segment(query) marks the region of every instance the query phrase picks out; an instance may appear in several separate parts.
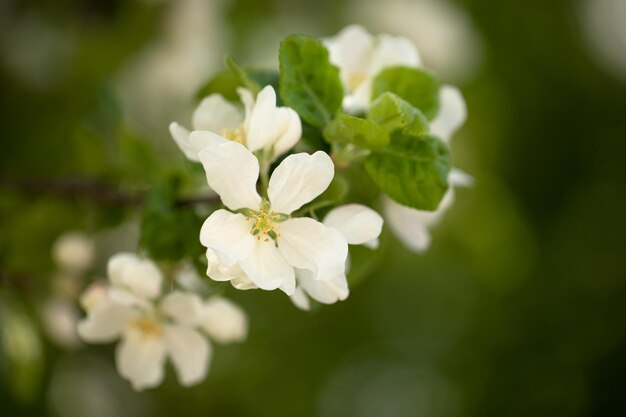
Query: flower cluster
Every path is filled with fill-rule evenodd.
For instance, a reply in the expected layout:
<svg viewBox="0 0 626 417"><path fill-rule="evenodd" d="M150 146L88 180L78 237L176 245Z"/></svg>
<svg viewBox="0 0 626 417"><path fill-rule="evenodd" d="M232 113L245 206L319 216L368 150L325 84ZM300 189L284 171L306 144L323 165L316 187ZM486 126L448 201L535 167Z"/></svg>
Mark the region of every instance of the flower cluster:
<svg viewBox="0 0 626 417"><path fill-rule="evenodd" d="M247 319L241 308L221 297L212 297L205 301L195 294L177 291L162 296L163 276L155 263L130 253L120 253L111 258L108 264L108 284L95 282L81 296L81 303L88 316L78 324L79 335L84 341L94 343L107 343L122 338L117 348L116 361L118 372L132 383L133 389L140 390L159 385L164 377L164 366L167 356L171 359L182 385L188 386L201 382L207 374L211 357L211 346L206 336L219 343L229 343L245 339L247 332Z"/></svg>

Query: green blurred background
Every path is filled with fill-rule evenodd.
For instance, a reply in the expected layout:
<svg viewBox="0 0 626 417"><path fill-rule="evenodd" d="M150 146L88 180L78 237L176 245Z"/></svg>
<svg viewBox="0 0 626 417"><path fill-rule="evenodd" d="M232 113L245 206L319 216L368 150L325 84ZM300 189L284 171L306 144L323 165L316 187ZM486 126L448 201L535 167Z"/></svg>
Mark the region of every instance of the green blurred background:
<svg viewBox="0 0 626 417"><path fill-rule="evenodd" d="M231 0L123 1L105 0L25 1L3 0L0 6L0 265L4 347L0 354L0 400L2 416L138 416L143 415L379 417L414 416L626 416L626 269L625 264L626 160L626 3L622 0L578 0L344 1ZM381 255L365 266L347 301L307 313L297 310L283 293L227 291L250 314L249 341L235 346L217 346L209 376L199 387L180 388L170 368L163 386L137 395L115 372L113 346L88 346L68 352L49 342L35 317L55 270L49 255L52 242L65 230L83 230L98 236L99 260L90 276L103 276L108 248L134 247L137 233L132 210L88 201L40 196L44 189L15 192L16 184L53 178L99 178L135 189L146 189L163 169L187 168L166 131L170 120L188 121L196 90L221 66L226 53L243 63L275 66L279 39L293 32L329 37L348 23L362 23L371 30L408 36L418 44L425 64L462 89L469 106L469 123L456 135L452 151L455 164L476 178L476 187L458 191L455 205L434 233L434 244L425 255L410 254L385 230Z"/></svg>

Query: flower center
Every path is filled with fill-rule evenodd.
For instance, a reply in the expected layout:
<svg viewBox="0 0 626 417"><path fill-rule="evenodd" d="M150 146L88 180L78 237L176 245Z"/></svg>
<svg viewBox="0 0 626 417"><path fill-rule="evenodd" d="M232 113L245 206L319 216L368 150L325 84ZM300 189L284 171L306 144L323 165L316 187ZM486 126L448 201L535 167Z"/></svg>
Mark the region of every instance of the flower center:
<svg viewBox="0 0 626 417"><path fill-rule="evenodd" d="M222 136L227 139L233 141L237 142L245 146L245 132L242 124L238 127L231 129L226 128L222 129Z"/></svg>
<svg viewBox="0 0 626 417"><path fill-rule="evenodd" d="M268 201L263 199L259 211L254 211L250 210L246 215L246 220L252 220L252 226L251 231L252 235L257 237L257 241L262 239L266 242L268 242L270 238L276 242L280 235L278 231L281 222L287 219L289 217L284 214L278 213L272 210Z"/></svg>
<svg viewBox="0 0 626 417"><path fill-rule="evenodd" d="M133 320L130 325L136 329L141 333L142 339L159 338L163 337L163 331L159 323L152 319L148 318L138 318L140 319Z"/></svg>
<svg viewBox="0 0 626 417"><path fill-rule="evenodd" d="M362 82L366 79L366 73L364 72L358 72L350 75L347 80L347 86L349 91L353 91L357 89Z"/></svg>

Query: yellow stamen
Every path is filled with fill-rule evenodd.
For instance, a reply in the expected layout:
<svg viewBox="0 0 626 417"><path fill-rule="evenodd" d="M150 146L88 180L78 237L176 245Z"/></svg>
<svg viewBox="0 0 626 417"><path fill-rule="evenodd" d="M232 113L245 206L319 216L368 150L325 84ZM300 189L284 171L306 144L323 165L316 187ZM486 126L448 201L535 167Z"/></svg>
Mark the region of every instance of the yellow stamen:
<svg viewBox="0 0 626 417"><path fill-rule="evenodd" d="M226 128L222 129L222 136L227 139L245 145L245 132L242 124L238 127L231 129Z"/></svg>

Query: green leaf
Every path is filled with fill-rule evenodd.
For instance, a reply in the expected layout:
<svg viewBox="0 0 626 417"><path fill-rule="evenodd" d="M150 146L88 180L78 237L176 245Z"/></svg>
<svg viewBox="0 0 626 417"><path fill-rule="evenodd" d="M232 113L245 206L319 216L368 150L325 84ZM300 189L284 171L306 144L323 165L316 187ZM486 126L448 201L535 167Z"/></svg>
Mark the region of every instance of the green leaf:
<svg viewBox="0 0 626 417"><path fill-rule="evenodd" d="M369 120L340 113L323 129L323 134L326 140L330 143L337 143L352 144L362 148L374 150L382 149L386 147L390 139L386 130L378 124Z"/></svg>
<svg viewBox="0 0 626 417"><path fill-rule="evenodd" d="M386 92L390 92L395 94L408 102L422 111L427 118L431 120L437 114L439 107L439 91L440 83L434 76L424 70L415 68L398 66L387 68L380 72L373 81L372 92L372 99L376 99L382 94Z"/></svg>
<svg viewBox="0 0 626 417"><path fill-rule="evenodd" d="M448 149L442 141L436 137L428 135L417 138L398 132L392 135L390 144L386 149L370 154L365 161L365 167L370 176L383 192L402 205L422 210L435 210L446 191L448 187L447 179L450 166L450 161Z"/></svg>
<svg viewBox="0 0 626 417"><path fill-rule="evenodd" d="M321 42L311 37L300 35L290 35L283 40L280 47L279 57L280 67L280 94L284 103L298 112L301 118L309 124L321 128L331 121L334 115L341 107L343 96L343 88L339 75L339 69L330 63L328 52Z"/></svg>
<svg viewBox="0 0 626 417"><path fill-rule="evenodd" d="M202 224L202 220L195 212L191 206L179 207L177 201L182 183L182 178L175 174L166 176L161 182L156 184L151 191L143 215L141 229L141 246L145 248L151 258L158 260L178 261L186 257L194 258L202 253L203 249L199 243L198 234Z"/></svg>
<svg viewBox="0 0 626 417"><path fill-rule="evenodd" d="M257 83L250 78L245 70L238 65L231 57L226 57L225 62L228 68L235 74L239 81L240 85L248 89L256 96L262 87Z"/></svg>
<svg viewBox="0 0 626 417"><path fill-rule="evenodd" d="M377 123L383 127L389 134L401 129L407 135L419 136L428 132L429 128L428 120L420 110L412 105L395 94L390 92L387 92L380 95L371 105L367 115L368 119Z"/></svg>
<svg viewBox="0 0 626 417"><path fill-rule="evenodd" d="M256 94L261 88L267 85L272 85L277 92L279 88L279 76L277 71L264 69L248 68L241 68L235 62L231 60L236 69L231 66L224 70L219 72L200 89L196 95L196 99L199 100L211 94L219 94L229 101L239 101L239 96L236 90L240 87L250 88ZM281 105L281 100L277 97L277 106Z"/></svg>

